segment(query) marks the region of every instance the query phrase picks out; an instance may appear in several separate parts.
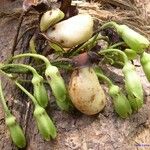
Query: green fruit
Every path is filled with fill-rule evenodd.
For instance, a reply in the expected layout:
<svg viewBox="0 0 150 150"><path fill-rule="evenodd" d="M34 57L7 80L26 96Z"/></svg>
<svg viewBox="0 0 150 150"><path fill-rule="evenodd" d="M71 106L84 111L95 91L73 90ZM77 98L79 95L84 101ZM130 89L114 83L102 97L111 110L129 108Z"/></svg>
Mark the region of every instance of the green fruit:
<svg viewBox="0 0 150 150"><path fill-rule="evenodd" d="M34 96L40 105L45 108L47 106L48 102L49 98L48 100L48 95L45 87L43 81L43 77L39 75L35 74L37 75L33 75L32 81L34 93Z"/></svg>
<svg viewBox="0 0 150 150"><path fill-rule="evenodd" d="M55 95L57 105L63 110L68 111L71 105L70 100L69 101L67 97L68 95L67 90L65 84L65 83L59 72L58 68L54 66L51 66L47 67L47 68L45 72L45 75L50 86L52 90L54 97Z"/></svg>
<svg viewBox="0 0 150 150"><path fill-rule="evenodd" d="M143 53L145 49L149 47L150 43L147 38L146 38L140 34L128 27L129 26L123 25L117 25L116 23L115 27L117 31L127 45L137 53Z"/></svg>
<svg viewBox="0 0 150 150"><path fill-rule="evenodd" d="M21 128L16 121L16 119L13 115L9 115L11 116L6 117L5 121L10 133L10 135L12 139L12 140L16 146L20 148L24 148L26 145L26 141L25 136L22 129Z"/></svg>
<svg viewBox="0 0 150 150"><path fill-rule="evenodd" d="M43 137L45 140L50 140L51 136L54 140L55 139L57 134L55 125L54 125L52 121L46 112L45 109L38 105L37 107L36 105L34 112L34 116L36 120L37 125L40 133Z"/></svg>
<svg viewBox="0 0 150 150"><path fill-rule="evenodd" d="M123 70L123 72L125 79L125 85L126 91L128 95L130 102L132 105L134 110L136 110L142 107L143 103L144 96L143 92L143 88L139 77L136 72L135 69L134 65L133 65L129 62L127 62L124 66L122 72Z"/></svg>
<svg viewBox="0 0 150 150"><path fill-rule="evenodd" d="M132 114L132 110L129 102L125 95L121 92L118 86L114 85L112 85L109 90L109 93L110 95L113 99L114 107L117 114L122 118L126 118L130 115Z"/></svg>
<svg viewBox="0 0 150 150"><path fill-rule="evenodd" d="M145 52L141 55L140 60L141 64L144 72L149 82L150 82L150 54L149 54Z"/></svg>

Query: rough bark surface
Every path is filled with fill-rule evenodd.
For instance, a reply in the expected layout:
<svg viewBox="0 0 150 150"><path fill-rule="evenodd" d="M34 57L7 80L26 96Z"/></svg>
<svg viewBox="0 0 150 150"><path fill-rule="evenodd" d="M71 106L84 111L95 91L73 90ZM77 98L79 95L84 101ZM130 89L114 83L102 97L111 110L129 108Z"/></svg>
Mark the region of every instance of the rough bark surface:
<svg viewBox="0 0 150 150"><path fill-rule="evenodd" d="M14 86L12 82L8 81L5 77L1 75L2 80L6 98L8 100L8 104L10 108L15 115L22 126L26 134L27 141L27 145L26 150L132 150L143 149L147 150L150 149L150 108L149 110L150 102L150 85L146 79L138 62L134 62L137 66L137 70L141 78L145 92L145 100L143 108L137 113L132 115L130 118L124 120L119 118L113 110L113 106L111 100L109 96L107 96L107 104L103 112L102 112L97 115L89 117L79 113L71 114L63 112L58 109L55 104L52 103L47 110L50 115L53 119L57 127L58 131L57 139L49 142L44 141L39 134L35 124L35 121L32 116L33 111L32 107L26 96L19 92L19 90ZM11 50L16 29L19 15L20 15L22 2L18 0L14 1L5 0L5 6L2 0L0 3L0 62L3 62L11 56ZM4 114L0 105L0 150L15 150L17 149L12 143L10 139L8 131L4 123ZM111 77L118 85L122 86L123 78L119 70L113 68L109 68L109 71L107 68L107 75ZM26 18L22 26L22 30L25 30L29 23L31 23L32 15ZM16 53L22 53L21 45L18 45ZM104 86L105 91L107 92L107 88ZM14 16L13 13L17 13Z"/></svg>

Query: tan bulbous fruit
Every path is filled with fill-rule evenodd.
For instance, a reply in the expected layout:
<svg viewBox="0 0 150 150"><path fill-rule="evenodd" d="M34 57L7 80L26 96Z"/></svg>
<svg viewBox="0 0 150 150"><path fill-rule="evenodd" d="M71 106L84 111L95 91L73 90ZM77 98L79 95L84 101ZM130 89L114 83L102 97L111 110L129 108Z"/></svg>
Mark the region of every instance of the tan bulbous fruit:
<svg viewBox="0 0 150 150"><path fill-rule="evenodd" d="M106 98L103 90L100 85L97 77L92 67L80 67L82 68L75 69L73 73L72 74L71 79L69 85L69 92L71 99L72 102L77 109L83 113L87 115L93 115L99 113L104 107L106 103Z"/></svg>
<svg viewBox="0 0 150 150"><path fill-rule="evenodd" d="M46 37L51 40L58 43L64 47L65 48L70 48L83 43L92 37L93 31L93 20L91 16L87 14L80 14L63 21L62 21L58 23L54 26L48 29L46 33Z"/></svg>

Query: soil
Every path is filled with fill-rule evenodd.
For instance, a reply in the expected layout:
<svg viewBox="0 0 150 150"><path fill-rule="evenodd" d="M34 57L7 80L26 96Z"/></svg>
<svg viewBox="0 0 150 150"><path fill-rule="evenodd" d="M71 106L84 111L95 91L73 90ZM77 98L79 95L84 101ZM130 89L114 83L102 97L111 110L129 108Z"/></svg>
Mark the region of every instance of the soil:
<svg viewBox="0 0 150 150"><path fill-rule="evenodd" d="M49 142L44 141L39 134L33 116L33 108L28 98L15 87L13 83L4 76L2 74L1 77L6 98L9 107L15 115L25 132L27 141L27 145L26 150L136 150L141 149L146 150L150 149L150 108L149 110L150 102L150 86L140 66L139 61L135 61L136 68L142 82L145 93L145 99L143 108L138 111L140 112L133 114L129 119L120 119L114 111L111 98L107 95L107 104L104 110L100 113L94 116L87 116L78 112L68 113L63 112L58 109L53 101L53 97L51 97L52 101L48 107L47 111L56 124L58 131L58 135L56 139ZM87 12L98 19L102 22L110 20L114 20L120 23L127 24L145 35L150 39L150 4L149 0L142 1L138 0L132 0L128 2L124 0L120 1L111 0L111 4L108 0L104 0L100 3L94 2L91 4L84 2L79 5L80 12ZM22 11L22 0L2 0L0 3L0 59L1 63L11 57L11 52L15 34L16 34L19 17ZM18 150L13 144L10 139L8 131L5 125L4 116L0 105L0 150ZM120 70L111 67L106 70L108 76L112 78L119 86L123 86L123 78ZM37 20L37 14L32 12L24 18L21 28L21 33L27 29L31 24L35 24ZM27 45L27 40L32 36L28 33L23 39L24 41L19 44L16 49L15 54L24 52ZM102 86L107 94L107 88L105 85Z"/></svg>

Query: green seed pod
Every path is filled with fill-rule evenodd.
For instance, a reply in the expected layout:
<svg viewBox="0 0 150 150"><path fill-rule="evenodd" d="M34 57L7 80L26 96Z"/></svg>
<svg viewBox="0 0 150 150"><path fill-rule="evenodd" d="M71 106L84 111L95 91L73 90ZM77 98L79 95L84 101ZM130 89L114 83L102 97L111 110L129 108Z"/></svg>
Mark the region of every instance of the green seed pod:
<svg viewBox="0 0 150 150"><path fill-rule="evenodd" d="M43 32L47 30L50 26L52 26L64 18L64 13L59 9L52 9L52 10L45 12L41 18L40 25L40 30Z"/></svg>
<svg viewBox="0 0 150 150"><path fill-rule="evenodd" d="M52 121L46 112L45 109L38 105L35 107L34 114L34 116L36 120L37 125L40 133L43 137L44 139L48 141L49 139L50 141L51 136L54 140L55 139L57 135L56 128Z"/></svg>
<svg viewBox="0 0 150 150"><path fill-rule="evenodd" d="M49 84L51 87L53 93L56 99L56 102L59 107L63 110L68 111L70 106L71 106L71 104L69 100L67 99L67 95L68 95L64 80L63 79L60 74L58 68L54 66L51 66L47 67L47 68L45 72L45 75Z"/></svg>
<svg viewBox="0 0 150 150"><path fill-rule="evenodd" d="M149 47L150 45L150 43L147 38L146 38L130 28L128 26L124 25L119 25L115 23L115 26L114 26L116 29L118 33L129 47L135 51L137 52L135 53L143 53L145 49Z"/></svg>
<svg viewBox="0 0 150 150"><path fill-rule="evenodd" d="M26 146L26 141L23 131L16 121L16 118L12 115L10 115L6 117L5 121L10 133L10 135L12 139L12 140L17 147L22 148Z"/></svg>
<svg viewBox="0 0 150 150"><path fill-rule="evenodd" d="M33 75L32 82L34 90L34 96L40 105L45 108L47 106L48 102L49 98L48 100L48 95L45 87L43 81L43 77L39 75L35 74L37 75Z"/></svg>
<svg viewBox="0 0 150 150"><path fill-rule="evenodd" d="M125 95L121 92L118 86L114 85L112 85L109 90L109 93L110 95L113 99L114 107L117 114L122 118L126 118L130 115L132 114L132 110L129 102Z"/></svg>
<svg viewBox="0 0 150 150"><path fill-rule="evenodd" d="M149 54L145 52L141 55L140 60L141 64L144 72L149 82L150 82L150 54Z"/></svg>
<svg viewBox="0 0 150 150"><path fill-rule="evenodd" d="M138 54L133 50L131 49L125 49L125 51L124 51L127 56L129 60L133 60L137 58Z"/></svg>
<svg viewBox="0 0 150 150"><path fill-rule="evenodd" d="M137 102L135 102L137 106L136 107L135 109L135 105L132 105L134 102L131 103L131 105L134 111L137 107L138 109L142 107L143 103L144 96L143 95L143 90L142 85L140 81L140 79L135 70L134 64L133 66L130 62L127 62L124 66L122 72L123 70L123 72L125 79L125 85L126 91L128 95L128 98L130 102L134 100Z"/></svg>

